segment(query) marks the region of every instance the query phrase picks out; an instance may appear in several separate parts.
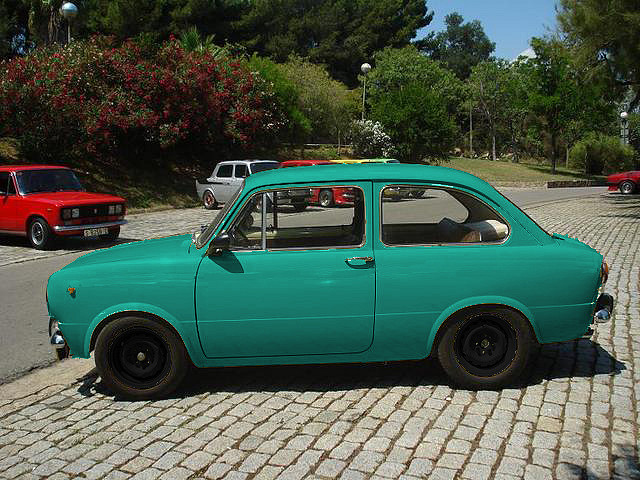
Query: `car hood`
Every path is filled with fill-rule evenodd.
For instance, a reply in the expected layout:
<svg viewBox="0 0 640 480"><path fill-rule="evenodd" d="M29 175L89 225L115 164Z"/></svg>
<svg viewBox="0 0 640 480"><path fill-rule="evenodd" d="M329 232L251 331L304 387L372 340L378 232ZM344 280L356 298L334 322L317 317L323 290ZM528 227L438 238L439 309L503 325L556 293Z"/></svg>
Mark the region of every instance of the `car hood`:
<svg viewBox="0 0 640 480"><path fill-rule="evenodd" d="M132 262L137 263L146 261L152 258L160 259L165 256L172 257L176 257L182 253L187 254L189 251L189 246L191 242L191 235L185 234L122 244L107 248L93 251L80 257L66 267L64 267L69 269L107 263L112 264L115 262ZM195 251L195 246L190 249Z"/></svg>
<svg viewBox="0 0 640 480"><path fill-rule="evenodd" d="M124 203L125 199L121 197L112 195L87 192L68 191L64 192L54 192L32 193L24 197L30 200L60 206L72 206L89 205L111 203Z"/></svg>

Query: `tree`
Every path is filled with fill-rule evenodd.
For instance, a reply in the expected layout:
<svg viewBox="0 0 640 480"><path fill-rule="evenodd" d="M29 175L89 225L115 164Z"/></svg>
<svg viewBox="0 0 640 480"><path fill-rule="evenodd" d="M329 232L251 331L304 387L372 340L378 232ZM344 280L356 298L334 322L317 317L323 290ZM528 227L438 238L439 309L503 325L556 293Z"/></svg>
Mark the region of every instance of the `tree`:
<svg viewBox="0 0 640 480"><path fill-rule="evenodd" d="M632 110L640 104L640 45L640 14L637 0L559 0L558 20L561 31L565 34L567 43L571 46L580 63L584 64L591 75L606 73L612 85L616 86L619 93L629 87L635 92L631 104Z"/></svg>
<svg viewBox="0 0 640 480"><path fill-rule="evenodd" d="M457 134L456 126L449 116L443 99L432 89L422 83L412 82L398 89L379 96L373 105L372 116L383 124L386 133L390 136L398 159L403 162L416 163L445 160L454 145Z"/></svg>
<svg viewBox="0 0 640 480"><path fill-rule="evenodd" d="M419 50L435 60L441 61L461 79L466 79L471 73L471 68L481 62L489 60L490 56L495 49L495 43L491 42L485 33L481 24L478 20L463 24L463 18L457 11L445 16L446 30L438 33L432 32L422 39L415 42Z"/></svg>
<svg viewBox="0 0 640 480"><path fill-rule="evenodd" d="M419 29L429 24L432 18L424 0L256 0L251 3L250 11L234 24L239 30L243 43L249 50L263 56L268 56L278 62L285 62L292 53L307 58L314 63L326 65L332 77L352 87L356 86L360 65L377 51L387 46L397 47L408 45Z"/></svg>

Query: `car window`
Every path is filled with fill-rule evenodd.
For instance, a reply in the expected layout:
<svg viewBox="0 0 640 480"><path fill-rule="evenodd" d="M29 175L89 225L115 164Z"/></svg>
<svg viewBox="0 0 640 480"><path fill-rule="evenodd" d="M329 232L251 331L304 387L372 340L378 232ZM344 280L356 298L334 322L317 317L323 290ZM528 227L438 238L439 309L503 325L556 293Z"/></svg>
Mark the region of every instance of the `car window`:
<svg viewBox="0 0 640 480"><path fill-rule="evenodd" d="M237 178L246 178L248 175L248 169L247 165L243 164L239 164L235 165L235 172L234 176Z"/></svg>
<svg viewBox="0 0 640 480"><path fill-rule="evenodd" d="M233 171L233 165L229 164L225 165L223 165L219 167L218 172L216 176L222 178L228 178L232 177Z"/></svg>
<svg viewBox="0 0 640 480"><path fill-rule="evenodd" d="M346 247L361 246L365 241L365 208L363 191L357 187L348 187L352 189L353 203L344 205L339 208L324 208L310 203L314 197L314 188L305 188L283 189L254 195L245 205L229 230L232 249L292 249ZM264 216L262 210L263 200L267 203Z"/></svg>
<svg viewBox="0 0 640 480"><path fill-rule="evenodd" d="M8 195L15 195L16 193L15 185L13 179L12 179L10 174L9 173L7 191Z"/></svg>
<svg viewBox="0 0 640 480"><path fill-rule="evenodd" d="M392 245L409 245L500 242L508 236L509 230L507 222L483 202L471 195L454 189L431 188L424 186L389 185L383 189L381 195L381 232L383 244Z"/></svg>
<svg viewBox="0 0 640 480"><path fill-rule="evenodd" d="M67 191L82 191L83 188L72 170L66 169L43 169L41 170L28 170L16 172L16 177L19 189L22 194Z"/></svg>
<svg viewBox="0 0 640 480"><path fill-rule="evenodd" d="M272 169L277 168L281 165L280 164L279 162L272 161L274 162L260 162L251 164L251 174L263 171Z"/></svg>
<svg viewBox="0 0 640 480"><path fill-rule="evenodd" d="M8 185L10 177L9 173L7 172L0 172L0 195L6 195L8 192Z"/></svg>

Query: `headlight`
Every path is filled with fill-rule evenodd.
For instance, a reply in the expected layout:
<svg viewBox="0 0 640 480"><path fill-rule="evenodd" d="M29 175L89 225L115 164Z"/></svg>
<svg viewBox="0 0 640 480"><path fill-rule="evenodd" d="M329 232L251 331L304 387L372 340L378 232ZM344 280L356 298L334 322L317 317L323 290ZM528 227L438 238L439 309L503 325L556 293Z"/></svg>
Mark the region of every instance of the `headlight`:
<svg viewBox="0 0 640 480"><path fill-rule="evenodd" d="M123 208L122 204L119 204L115 205L115 213L117 214L121 214L123 210Z"/></svg>
<svg viewBox="0 0 640 480"><path fill-rule="evenodd" d="M108 214L110 215L114 215L115 213L116 206L114 205L109 205L108 208Z"/></svg>
<svg viewBox="0 0 640 480"><path fill-rule="evenodd" d="M62 209L62 218L66 220L70 219L71 217L71 209L67 209Z"/></svg>
<svg viewBox="0 0 640 480"><path fill-rule="evenodd" d="M80 212L79 208L75 208L71 210L71 214L72 218L79 218L80 214Z"/></svg>

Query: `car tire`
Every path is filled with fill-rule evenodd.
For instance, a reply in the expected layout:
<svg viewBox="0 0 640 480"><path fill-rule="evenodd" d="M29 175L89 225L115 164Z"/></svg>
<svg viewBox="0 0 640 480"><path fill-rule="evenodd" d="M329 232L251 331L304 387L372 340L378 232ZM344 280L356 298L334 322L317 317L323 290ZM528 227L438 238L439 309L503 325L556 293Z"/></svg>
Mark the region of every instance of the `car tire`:
<svg viewBox="0 0 640 480"><path fill-rule="evenodd" d="M108 231L110 232L100 237L107 241L111 242L115 242L118 238L120 234L120 226L111 229Z"/></svg>
<svg viewBox="0 0 640 480"><path fill-rule="evenodd" d="M463 388L474 390L483 389L496 389L511 385L522 376L528 364L536 343L537 343L527 320L520 314L507 308L495 307L479 307L464 310L452 316L437 347L438 358L443 368L454 384Z"/></svg>
<svg viewBox="0 0 640 480"><path fill-rule="evenodd" d="M625 180L627 181L623 181L619 186L619 189L621 193L626 195L634 193L635 189L635 185L632 181L628 180Z"/></svg>
<svg viewBox="0 0 640 480"><path fill-rule="evenodd" d="M33 248L40 250L47 250L53 247L55 240L55 235L46 221L40 217L36 217L31 220L27 228L27 237L30 244Z"/></svg>
<svg viewBox="0 0 640 480"><path fill-rule="evenodd" d="M205 209L211 210L217 208L218 204L218 203L212 191L207 190L203 195L203 205Z"/></svg>
<svg viewBox="0 0 640 480"><path fill-rule="evenodd" d="M177 388L186 375L189 364L188 356L182 341L175 332L159 321L141 317L121 317L107 324L98 336L95 349L95 360L97 369L105 385L119 397L135 400L139 400L165 397Z"/></svg>
<svg viewBox="0 0 640 480"><path fill-rule="evenodd" d="M304 211L307 207L308 206L307 203L303 202L299 202L297 203L293 203L292 205L295 212L300 212Z"/></svg>
<svg viewBox="0 0 640 480"><path fill-rule="evenodd" d="M325 190L321 190L318 196L318 201L320 205L321 206L325 208L330 207L334 205L334 199L332 190L328 189L323 189Z"/></svg>

